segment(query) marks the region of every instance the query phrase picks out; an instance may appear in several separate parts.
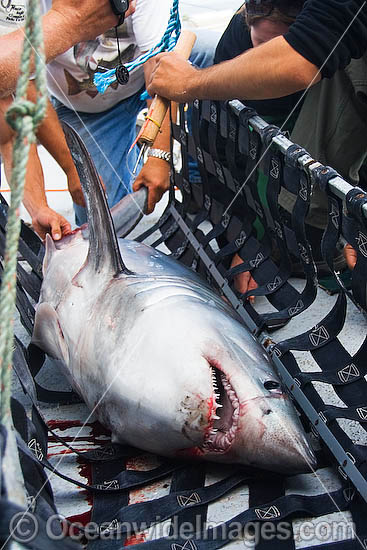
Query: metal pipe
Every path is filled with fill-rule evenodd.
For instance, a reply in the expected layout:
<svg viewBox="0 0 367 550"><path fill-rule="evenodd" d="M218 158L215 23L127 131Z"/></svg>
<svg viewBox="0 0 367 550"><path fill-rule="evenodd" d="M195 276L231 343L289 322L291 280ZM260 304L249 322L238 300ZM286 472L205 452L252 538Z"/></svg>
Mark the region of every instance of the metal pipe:
<svg viewBox="0 0 367 550"><path fill-rule="evenodd" d="M345 200L346 196L353 186L347 182L342 177L338 176L331 179L329 183L329 186L333 194L340 199ZM272 141L279 149L285 155L290 146L295 144L285 136L280 134L272 139ZM249 119L249 123L256 132L260 133L270 125L257 115ZM314 160L314 164L321 165L318 161L312 158L307 152L306 154L298 159L298 161L301 167L310 169L312 178L312 170L315 166L309 163ZM239 100L234 100L229 103L232 110L238 116L245 107ZM362 206L363 215L367 218L367 203Z"/></svg>

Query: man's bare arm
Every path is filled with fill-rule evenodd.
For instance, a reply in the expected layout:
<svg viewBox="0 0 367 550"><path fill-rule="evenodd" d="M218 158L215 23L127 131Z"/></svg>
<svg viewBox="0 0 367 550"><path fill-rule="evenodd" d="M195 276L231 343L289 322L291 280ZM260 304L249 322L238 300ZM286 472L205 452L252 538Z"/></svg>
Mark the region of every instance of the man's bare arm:
<svg viewBox="0 0 367 550"><path fill-rule="evenodd" d="M157 93L162 96L181 103L191 101L195 98L221 100L237 98L244 99L267 99L285 96L304 89L320 80L320 76L318 68L303 57L287 43L283 37L277 37L262 45L251 49L233 59L208 68L200 70L193 67L179 56L173 53L160 54L155 60L156 65L152 74L152 79L148 88L150 95Z"/></svg>
<svg viewBox="0 0 367 550"><path fill-rule="evenodd" d="M92 39L117 24L117 16L113 14L109 0L101 0L97 2L93 0L54 0L50 11L43 16L43 27L46 59L47 63L71 47L78 42ZM23 28L0 38L0 97L6 96L14 90L19 73L19 64L24 36ZM130 3L129 9L126 15L130 15L135 10L135 0Z"/></svg>
<svg viewBox="0 0 367 550"><path fill-rule="evenodd" d="M56 212L48 206L44 186L44 177L37 151L37 146L32 143L27 166L27 173L24 191L23 203L32 219L32 224L34 229L41 238L45 238L46 233L51 233L53 239L58 240L64 235L69 233L71 229L70 223L60 214ZM3 157L5 171L8 181L11 181L12 165L12 142L10 141L1 145L1 153Z"/></svg>
<svg viewBox="0 0 367 550"><path fill-rule="evenodd" d="M47 233L51 233L52 237L56 240L60 239L62 235L70 232L71 228L70 223L60 214L56 212L48 206L46 196L44 185L44 178L42 168L38 154L36 144L32 144L30 148L24 192L23 203L31 217L33 227L40 237L44 238ZM13 155L14 133L5 121L5 113L12 102L12 98L8 97L0 100L0 151L4 164L5 173L8 181L10 184L12 175L13 163ZM34 83L30 83L31 91L34 87Z"/></svg>
<svg viewBox="0 0 367 550"><path fill-rule="evenodd" d="M67 178L68 188L74 203L85 207L85 202L78 174L76 169L62 129L56 113L50 101L48 99L46 115L42 123L37 131L37 137L39 141L47 150L63 170ZM28 92L28 98L34 101L35 99ZM35 95L35 89L33 86L32 91Z"/></svg>

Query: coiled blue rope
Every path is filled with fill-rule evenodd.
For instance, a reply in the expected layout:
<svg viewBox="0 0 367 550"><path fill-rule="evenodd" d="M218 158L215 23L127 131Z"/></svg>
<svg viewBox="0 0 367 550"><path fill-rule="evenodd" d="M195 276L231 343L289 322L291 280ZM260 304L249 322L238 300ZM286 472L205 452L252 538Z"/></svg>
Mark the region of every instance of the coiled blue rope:
<svg viewBox="0 0 367 550"><path fill-rule="evenodd" d="M167 28L160 42L154 47L131 62L126 64L125 68L130 72L161 52L173 50L181 33L181 25L178 8L179 6L179 0L173 0L173 4L171 10ZM94 83L99 93L103 94L109 86L117 80L116 75L116 69L112 69L103 73L95 73L94 79Z"/></svg>

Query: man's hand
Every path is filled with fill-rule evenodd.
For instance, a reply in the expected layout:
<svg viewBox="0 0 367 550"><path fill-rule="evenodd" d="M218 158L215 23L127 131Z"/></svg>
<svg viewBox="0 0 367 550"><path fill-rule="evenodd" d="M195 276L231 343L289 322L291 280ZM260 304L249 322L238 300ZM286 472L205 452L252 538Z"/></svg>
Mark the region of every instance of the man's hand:
<svg viewBox="0 0 367 550"><path fill-rule="evenodd" d="M155 65L151 74L150 82L147 88L148 93L153 97L157 94L163 97L168 98L179 103L189 102L195 99L195 89L196 81L200 79L201 71L195 68L181 56L173 52L157 55L154 59Z"/></svg>
<svg viewBox="0 0 367 550"><path fill-rule="evenodd" d="M349 244L346 244L344 248L344 256L346 260L348 268L351 270L353 270L356 264L357 260L357 253L355 249Z"/></svg>
<svg viewBox="0 0 367 550"><path fill-rule="evenodd" d="M235 288L238 292L243 293L247 292L247 291L256 289L258 286L256 282L252 277L250 272L248 270L247 272L243 272L239 274L234 277L234 284ZM235 254L232 260L230 268L233 268L243 263L243 261L239 255ZM253 296L249 296L249 301L253 303L256 297Z"/></svg>
<svg viewBox="0 0 367 550"><path fill-rule="evenodd" d="M36 233L44 240L46 236L46 233L50 233L54 240L60 240L65 235L69 234L71 231L71 225L64 217L47 206L44 206L38 210L36 214L32 219L32 226Z"/></svg>
<svg viewBox="0 0 367 550"><path fill-rule="evenodd" d="M113 12L111 8L110 0L101 0L97 2L94 0L64 0L53 0L52 7L49 13L54 20L59 22L71 39L70 45L83 41L90 40L115 26L118 22L118 18ZM136 0L132 0L124 17L126 17L134 13L135 9ZM57 24L56 28L59 28Z"/></svg>
<svg viewBox="0 0 367 550"><path fill-rule="evenodd" d="M146 215L152 213L156 205L160 200L165 192L169 189L170 183L169 177L170 167L168 163L164 160L152 157L149 157L147 161L141 170L133 185L133 191L138 191L143 186L147 187L148 191L148 198Z"/></svg>
<svg viewBox="0 0 367 550"><path fill-rule="evenodd" d="M42 17L45 56L47 63L81 41L93 40L97 36L114 27L118 22L118 18L113 12L109 0L53 0L52 8ZM16 87L16 83L19 75L19 63L23 46L24 36L24 29L19 29L11 33L0 37L0 65L1 69L0 90L0 97L8 96ZM135 0L130 2L126 16L131 15L135 10ZM31 71L34 71L34 64L32 60Z"/></svg>

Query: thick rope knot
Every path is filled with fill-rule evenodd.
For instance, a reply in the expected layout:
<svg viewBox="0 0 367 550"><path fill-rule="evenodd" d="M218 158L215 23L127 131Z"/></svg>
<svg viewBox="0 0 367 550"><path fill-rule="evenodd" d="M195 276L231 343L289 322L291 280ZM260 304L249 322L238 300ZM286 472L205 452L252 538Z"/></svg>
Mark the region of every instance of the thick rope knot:
<svg viewBox="0 0 367 550"><path fill-rule="evenodd" d="M22 98L20 99L16 99L6 112L6 119L8 123L15 132L20 133L26 125L33 134L38 125L37 121L36 123L37 113L36 104L26 99ZM30 118L32 123L30 127L29 121L25 121L26 117ZM32 136L27 136L30 138Z"/></svg>

